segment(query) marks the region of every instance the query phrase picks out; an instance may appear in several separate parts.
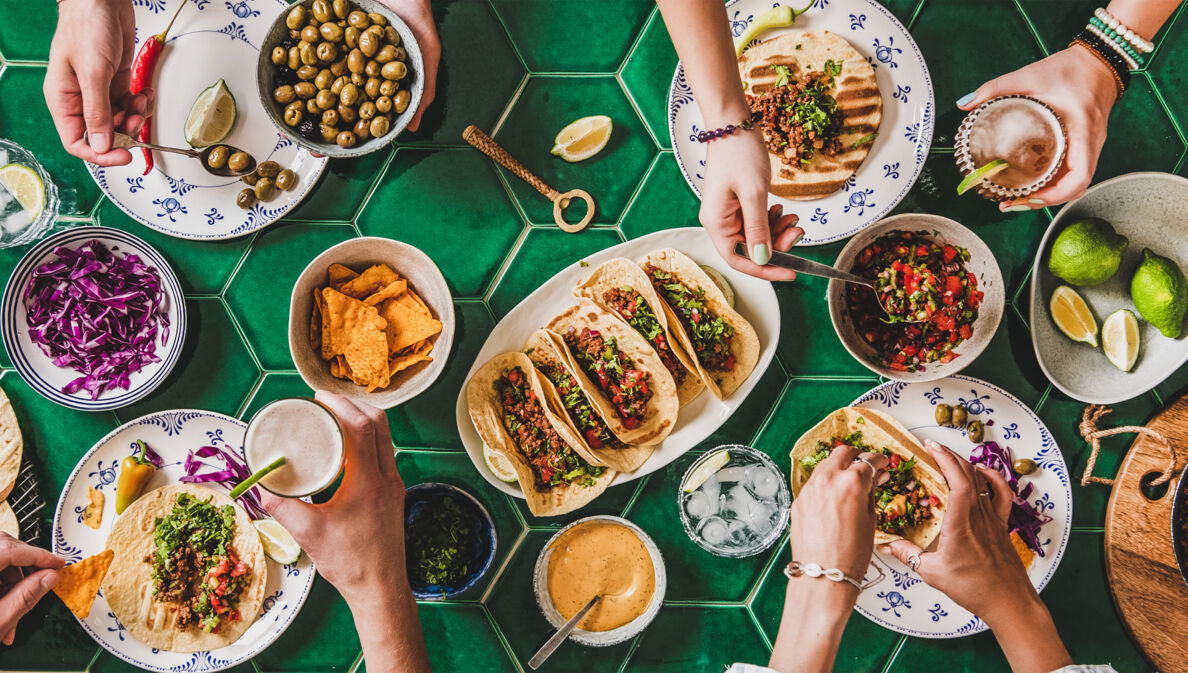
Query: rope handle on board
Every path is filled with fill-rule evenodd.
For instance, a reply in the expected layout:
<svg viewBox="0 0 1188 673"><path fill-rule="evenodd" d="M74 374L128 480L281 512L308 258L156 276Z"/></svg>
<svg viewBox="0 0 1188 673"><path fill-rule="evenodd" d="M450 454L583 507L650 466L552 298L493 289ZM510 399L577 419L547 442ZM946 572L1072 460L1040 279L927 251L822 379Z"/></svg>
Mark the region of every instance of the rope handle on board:
<svg viewBox="0 0 1188 673"><path fill-rule="evenodd" d="M1093 476L1093 471L1101 449L1100 439L1106 437L1124 433L1136 433L1148 436L1165 449L1168 455L1168 461L1159 477L1151 482L1150 486L1157 486L1169 481L1175 474L1177 461L1175 452L1168 441L1158 432L1144 426L1122 426L1101 430L1096 425L1106 415L1112 412L1112 408L1095 404L1085 406L1079 429L1080 434L1092 447L1081 481L1081 486L1087 486L1091 483L1111 485L1115 484L1115 479Z"/></svg>

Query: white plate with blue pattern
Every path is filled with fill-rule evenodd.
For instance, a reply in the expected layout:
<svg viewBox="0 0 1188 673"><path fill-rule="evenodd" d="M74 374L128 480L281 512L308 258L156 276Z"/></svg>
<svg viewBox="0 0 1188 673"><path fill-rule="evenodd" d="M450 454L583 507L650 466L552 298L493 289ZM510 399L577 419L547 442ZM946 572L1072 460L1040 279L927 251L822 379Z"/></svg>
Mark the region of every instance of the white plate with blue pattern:
<svg viewBox="0 0 1188 673"><path fill-rule="evenodd" d="M956 375L941 380L921 383L888 382L876 387L856 400L853 406L877 409L891 414L921 440L931 439L968 458L976 446L967 438L965 428L939 427L934 419L936 404L963 405L969 410L969 421L980 420L985 424L985 439L1010 448L1015 459L1028 458L1036 462L1040 469L1020 481L1035 484L1029 501L1040 512L1052 518L1039 531L1040 550L1027 572L1037 591L1042 591L1054 574L1066 548L1072 525L1072 498L1068 470L1060 450L1048 429L1032 410L1015 397L996 386L968 376ZM876 552L871 565L883 568L885 579L860 594L855 609L875 623L903 634L927 638L958 638L986 631L986 623L957 604L940 591L924 583L920 576L894 557ZM871 568L864 581L873 580L878 574Z"/></svg>
<svg viewBox="0 0 1188 673"><path fill-rule="evenodd" d="M107 227L86 226L69 228L43 240L25 254L8 279L0 308L0 330L5 348L18 373L27 384L42 396L65 407L90 411L102 411L125 407L148 395L165 381L181 355L187 327L187 313L183 295L177 276L160 253L143 240L127 232ZM168 327L159 331L155 354L160 359L131 374L128 389L109 388L94 399L85 389L71 394L63 391L65 386L80 376L77 370L58 366L30 339L23 294L34 271L42 265L55 259L54 250L60 247L76 249L91 240L98 240L112 252L123 255L134 254L158 272L165 295L165 305Z"/></svg>
<svg viewBox="0 0 1188 673"><path fill-rule="evenodd" d="M880 219L900 202L918 179L932 140L935 117L935 103L931 79L922 54L905 27L877 0L815 0L811 9L797 18L794 27L767 31L759 39L766 39L795 30L828 30L848 40L873 66L883 102L882 121L869 155L840 191L812 201L797 201L769 195L769 205L783 204L785 213L796 213L806 233L798 245L819 245L847 238ZM669 135L679 169L699 199L703 192L707 146L695 138L705 125L682 66L678 64L670 89L668 104ZM738 38L757 17L772 8L784 5L803 7L805 0L735 0L726 4L733 37Z"/></svg>
<svg viewBox="0 0 1188 673"><path fill-rule="evenodd" d="M279 134L259 101L256 78L259 47L277 14L289 6L282 0L192 0L181 11L164 48L155 80L156 104L151 118L153 143L188 149L182 129L191 107L203 90L223 78L236 101L238 118L225 143L248 151L260 162L270 159L297 173L297 186L245 211L236 205L236 194L247 186L239 180L209 175L195 159L154 151L155 166L149 174L143 176L145 165L140 149L132 150L133 159L130 165L106 168L87 163L89 172L107 197L133 219L154 230L179 238L212 240L233 238L250 234L283 217L312 190L329 160L317 157ZM135 3L137 49L152 34L164 29L181 0L140 0Z"/></svg>
<svg viewBox="0 0 1188 673"><path fill-rule="evenodd" d="M134 452L136 439L143 440L161 456L164 464L146 486L146 491L179 482L187 453L206 444L232 451L242 459L245 424L237 419L202 410L172 410L144 416L121 426L99 441L80 461L67 481L56 508L53 524L53 551L71 563L102 552L115 519L115 494L120 460ZM156 650L134 639L117 620L100 591L87 618L78 621L103 648L124 661L149 671L199 673L219 671L247 662L275 641L296 618L309 593L316 573L307 555L303 554L295 564L282 565L268 559L266 592L261 614L243 636L230 645L214 650L187 654ZM105 500L101 525L96 531L81 523L91 486L104 494ZM221 469L222 462L213 457L202 461ZM227 490L215 484L205 484L212 489Z"/></svg>

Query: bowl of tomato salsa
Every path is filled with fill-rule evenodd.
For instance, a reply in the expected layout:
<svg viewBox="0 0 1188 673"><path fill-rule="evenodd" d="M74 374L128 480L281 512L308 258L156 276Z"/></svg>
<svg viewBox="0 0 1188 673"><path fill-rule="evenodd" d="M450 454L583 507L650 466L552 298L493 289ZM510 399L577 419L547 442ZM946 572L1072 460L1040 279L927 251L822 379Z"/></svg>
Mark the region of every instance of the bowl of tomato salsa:
<svg viewBox="0 0 1188 673"><path fill-rule="evenodd" d="M852 238L839 254L834 267L869 279L877 289L835 280L829 282L828 303L832 324L846 350L865 367L889 379L912 382L941 379L964 369L986 348L1001 321L1006 299L1001 271L989 247L971 230L948 218L925 214L904 214L884 219Z"/></svg>

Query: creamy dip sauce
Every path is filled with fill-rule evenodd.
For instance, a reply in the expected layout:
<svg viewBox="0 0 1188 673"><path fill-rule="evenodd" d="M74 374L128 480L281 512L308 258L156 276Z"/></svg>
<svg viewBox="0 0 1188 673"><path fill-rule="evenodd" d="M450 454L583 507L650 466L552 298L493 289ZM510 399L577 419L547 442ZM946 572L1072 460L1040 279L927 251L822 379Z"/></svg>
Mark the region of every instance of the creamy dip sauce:
<svg viewBox="0 0 1188 673"><path fill-rule="evenodd" d="M334 482L342 468L344 455L343 438L338 423L329 410L312 400L301 398L288 398L275 401L262 409L251 420L245 436L245 456L249 469L254 471L266 466L280 456L284 456L287 463L262 478L259 483L273 493L291 497L311 495L327 488Z"/></svg>
<svg viewBox="0 0 1188 673"><path fill-rule="evenodd" d="M655 590L655 569L649 553L643 542L633 530L618 523L595 520L575 526L561 535L553 544L548 566L547 582L549 595L564 620L568 620L596 595L603 596L579 624L579 628L588 631L608 631L627 624L644 613L652 601Z"/></svg>

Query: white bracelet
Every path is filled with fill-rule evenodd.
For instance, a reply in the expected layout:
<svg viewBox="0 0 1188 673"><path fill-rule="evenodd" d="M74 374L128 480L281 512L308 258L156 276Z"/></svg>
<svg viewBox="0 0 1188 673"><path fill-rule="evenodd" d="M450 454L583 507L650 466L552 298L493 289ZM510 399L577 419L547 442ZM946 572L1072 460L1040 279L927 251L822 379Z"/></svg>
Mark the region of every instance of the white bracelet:
<svg viewBox="0 0 1188 673"><path fill-rule="evenodd" d="M1096 17L1125 39L1137 50L1143 53L1148 53L1154 51L1154 44L1145 39L1123 24L1105 9L1098 7L1094 13Z"/></svg>
<svg viewBox="0 0 1188 673"><path fill-rule="evenodd" d="M881 568L874 566L878 573L878 577L864 585L860 581L845 575L839 568L826 569L815 563L803 563L793 560L784 569L785 576L790 579L804 575L813 578L823 577L834 582L847 582L856 587L861 591L871 587L880 582L885 576Z"/></svg>
<svg viewBox="0 0 1188 673"><path fill-rule="evenodd" d="M1086 26L1086 30L1097 36L1113 50L1121 56L1131 70L1137 70L1139 66L1132 56L1128 53L1110 37L1107 35L1096 26L1091 24Z"/></svg>

